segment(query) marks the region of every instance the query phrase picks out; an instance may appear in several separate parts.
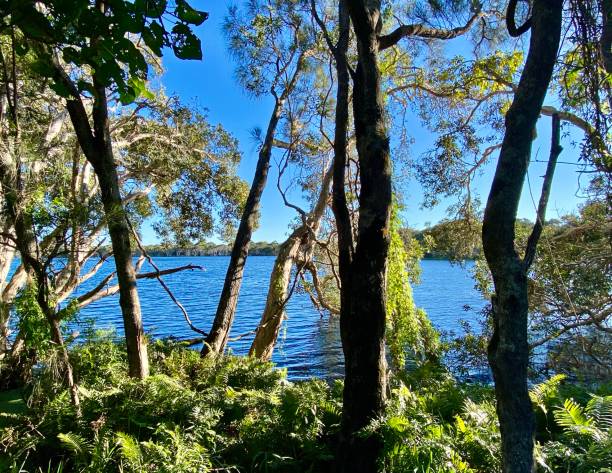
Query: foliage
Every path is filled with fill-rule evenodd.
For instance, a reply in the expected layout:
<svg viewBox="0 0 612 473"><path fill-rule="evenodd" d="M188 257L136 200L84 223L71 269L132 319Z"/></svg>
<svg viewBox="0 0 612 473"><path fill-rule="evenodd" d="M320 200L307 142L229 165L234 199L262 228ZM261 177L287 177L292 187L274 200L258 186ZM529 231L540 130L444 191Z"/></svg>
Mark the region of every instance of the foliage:
<svg viewBox="0 0 612 473"><path fill-rule="evenodd" d="M71 93L61 81L57 81L54 72L48 63L51 59L51 53L43 50L39 45L44 44L60 47L63 60L77 68L92 68L104 87L116 86L123 103L130 103L140 96L152 97L146 86L148 70L147 51L131 40L130 36L142 39L149 50L158 57L162 57L162 48L170 46L179 59L202 59L200 40L193 34L192 27L203 23L208 17L207 13L193 9L186 0L177 0L174 9L170 8L166 0L147 1L143 0L131 1L124 0L109 2L101 9L99 2L80 0L76 2L66 2L59 0L46 0L35 4L28 2L11 2L6 0L0 3L0 10L4 19L3 24L17 25L33 44L26 45L22 52L26 52L31 46L36 49L40 59L37 63L37 70L41 75L55 79L51 87L60 95L66 97ZM82 78L77 84L80 92L93 93L95 85L90 79ZM164 18L174 24L171 31L166 30Z"/></svg>
<svg viewBox="0 0 612 473"><path fill-rule="evenodd" d="M386 340L395 370L400 372L404 369L407 352L420 359L435 356L438 348L438 335L423 310L416 307L413 298L410 280L415 278L415 274L422 251L415 240L410 241L410 246L406 246L400 234L401 222L399 215L400 208L396 202L392 211L390 227L391 238L389 250L387 276L386 302L387 312L387 329Z"/></svg>
<svg viewBox="0 0 612 473"><path fill-rule="evenodd" d="M232 357L205 358L176 342L156 341L151 346L152 376L141 381L128 378L125 371L126 356L122 344L114 342L110 333L92 333L89 342L73 347L70 354L82 401L82 417L77 419L68 393L60 382L47 390L51 360L46 356L35 376L34 389L24 390L28 405L18 409L0 403L0 471L131 472L145 471L176 472L240 471L330 472L340 427L342 384L316 380L294 383L287 381L285 372L257 359ZM492 387L460 383L439 365L426 363L394 383L385 414L364 430L363 435L375 435L383 441L384 449L380 460L389 472L494 472L500 470L499 437ZM590 392L584 387L569 384L560 376L532 388L533 407L546 418L538 417L538 461L541 472L604 471L611 454L609 435L612 409L609 385Z"/></svg>

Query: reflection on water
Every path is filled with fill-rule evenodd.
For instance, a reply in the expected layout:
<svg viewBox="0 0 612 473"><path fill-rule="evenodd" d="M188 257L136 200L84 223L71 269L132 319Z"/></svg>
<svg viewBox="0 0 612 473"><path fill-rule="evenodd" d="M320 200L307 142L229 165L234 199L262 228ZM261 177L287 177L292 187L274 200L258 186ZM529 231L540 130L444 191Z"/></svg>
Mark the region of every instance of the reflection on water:
<svg viewBox="0 0 612 473"><path fill-rule="evenodd" d="M338 320L325 315L323 319L306 294L296 292L286 306L287 317L272 359L278 366L286 367L291 378L296 379L314 376L339 377L343 372ZM474 288L468 269L452 265L446 261L422 261L422 283L414 288L414 297L417 305L425 310L437 328L447 330L458 329L460 319L474 320L476 312L482 308L484 301ZM206 270L175 273L165 277L165 281L187 310L195 325L205 330L210 327L230 257L158 257L155 261L161 270L190 263L203 266ZM145 330L154 337L192 338L198 336L188 328L180 311L172 302L156 280L140 280L138 284L142 307ZM255 330L265 304L269 276L275 257L257 256L248 259L231 337ZM82 318L94 318L97 328L114 328L122 335L121 315L117 295L91 304L82 311ZM233 353L243 355L247 353L253 336L251 335L229 344ZM112 260L107 263L106 269L83 285L79 293L85 292L95 286L113 267ZM475 310L467 312L463 308L467 305ZM153 270L145 266L144 271Z"/></svg>

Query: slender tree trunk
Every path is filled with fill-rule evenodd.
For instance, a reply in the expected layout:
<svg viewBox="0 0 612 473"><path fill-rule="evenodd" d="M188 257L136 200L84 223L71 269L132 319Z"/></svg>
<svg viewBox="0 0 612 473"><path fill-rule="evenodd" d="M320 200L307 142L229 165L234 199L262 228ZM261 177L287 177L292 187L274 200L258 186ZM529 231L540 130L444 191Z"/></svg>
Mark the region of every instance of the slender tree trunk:
<svg viewBox="0 0 612 473"><path fill-rule="evenodd" d="M527 374L529 354L527 332L528 298L526 265L514 248L516 215L530 156L533 133L552 75L560 39L562 8L562 0L535 0L533 7L532 28L528 57L511 107L506 116L506 129L498 163L485 212L483 224L483 248L495 284L495 293L492 300L494 329L488 348L488 357L493 372L502 442L503 471L507 473L530 473L533 469L534 418L527 385Z"/></svg>
<svg viewBox="0 0 612 473"><path fill-rule="evenodd" d="M269 122L267 132L262 146L259 153L256 170L243 212L236 237L233 245L229 265L227 270L223 288L211 330L205 341L201 352L202 356L212 353L218 354L224 351L234 317L251 240L252 234L257 222L259 215L260 200L266 185L272 151L275 132L282 113L284 102L277 98Z"/></svg>
<svg viewBox="0 0 612 473"><path fill-rule="evenodd" d="M276 130L281 117L286 99L293 90L302 71L306 54L302 52L297 60L295 71L280 96L275 96L275 104L269 122L265 138L259 153L256 170L243 212L236 237L233 245L229 264L219 302L210 333L206 338L201 352L202 356L222 353L227 345L228 338L234 318L250 243L253 231L257 222L261 197L266 184Z"/></svg>
<svg viewBox="0 0 612 473"><path fill-rule="evenodd" d="M317 201L304 223L294 230L284 243L280 246L271 275L266 304L263 314L250 349L249 355L265 360L270 360L285 314L285 306L289 297L288 290L291 277L291 269L301 253L303 257L298 263L303 267L311 257L313 241L317 236L321 221L329 199L329 191L333 167L326 172Z"/></svg>
<svg viewBox="0 0 612 473"><path fill-rule="evenodd" d="M344 192L344 165L346 161L346 140L348 89L346 54L348 35L346 12L342 2L340 6L340 23L341 37L336 55L338 71L338 107L336 121L336 152L344 156L343 168L337 167L334 177L334 211L337 221L340 251L341 299L340 329L345 361L345 380L338 470L342 472L361 473L373 473L377 471L377 462L381 445L375 437L364 438L357 433L383 412L386 389L386 376L384 343L386 311L385 302L386 264L389 242L389 225L391 205L391 168L389 142L377 60L380 17L380 1L352 1L347 2L357 41L358 53L358 64L354 75L353 110L360 170L359 220L356 245L352 251L350 222Z"/></svg>
<svg viewBox="0 0 612 473"><path fill-rule="evenodd" d="M62 336L59 320L55 311L51 310L46 302L39 302L39 304L45 313L51 329L51 337L52 341L56 346L59 351L64 369L65 380L69 390L72 402L79 418L81 414L80 401L77 384L75 383L73 371L68 352Z"/></svg>

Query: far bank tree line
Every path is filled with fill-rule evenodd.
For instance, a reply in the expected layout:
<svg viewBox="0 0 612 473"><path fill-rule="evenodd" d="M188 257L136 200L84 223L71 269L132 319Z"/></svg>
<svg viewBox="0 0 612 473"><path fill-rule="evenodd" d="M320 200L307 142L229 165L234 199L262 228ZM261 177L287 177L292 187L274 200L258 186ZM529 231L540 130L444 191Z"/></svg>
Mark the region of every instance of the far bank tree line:
<svg viewBox="0 0 612 473"><path fill-rule="evenodd" d="M607 0L541 0L413 2L343 1L335 2L256 0L229 9L224 28L240 85L254 97L270 96L273 104L265 129L254 133L259 141L256 170L250 188L234 174L239 157L236 140L220 126L210 125L203 114L150 87L164 53L188 60L202 59L202 45L193 30L209 17L186 2L106 0L44 0L36 3L0 1L2 53L0 184L2 188L2 341L16 376L26 375L36 361L34 336L46 338L61 350L62 369L77 413L80 400L61 328L80 308L106 295L119 293L131 377L148 377L148 356L137 287L138 278L158 278L163 285L163 273L195 269L189 265L162 271L141 271L149 255L139 240L138 225L155 216L160 237L178 243L201 240L212 231L233 236L228 269L211 328L194 327L184 311L187 324L204 338L202 356L220 356L227 346L263 192L269 182L271 165L276 165L278 195L299 219L277 251L264 313L254 335L251 354L269 359L281 326L286 302L300 279L317 307L339 315L345 368L342 422L337 455L338 472L375 472L380 442L360 434L384 409L387 392L387 345L396 355L409 348L427 358L435 345L429 320L413 306L408 280L423 249L400 235L401 172L410 138L404 117L417 117L439 137L415 166L431 206L443 195L457 197L453 221L462 222L449 241L468 243L480 234L491 301L488 360L494 375L504 472L529 472L533 470L534 419L527 387L534 296L529 279L537 267L554 169L562 152L561 125L578 127L585 135L580 152L588 182L589 208L609 210L610 23L611 7ZM547 119L553 134L533 223L522 236L516 212L529 168L535 125ZM537 313L556 308L549 335L583 326L605 327L610 313L609 290L594 311L588 286L583 312L552 284ZM476 173L498 157L480 228L478 203L470 186ZM70 297L77 286L95 274L112 255L115 268L96 288L79 298ZM29 317L10 337L11 306L16 302ZM469 46L470 54L448 54L443 45L459 37ZM310 207L305 209L291 201L290 184L302 190ZM609 236L609 219L596 213L595 229ZM7 279L14 255L22 262L11 278ZM513 38L530 38L524 49ZM97 257L107 238L111 248ZM599 281L589 287L601 297ZM402 370L400 354L392 367Z"/></svg>

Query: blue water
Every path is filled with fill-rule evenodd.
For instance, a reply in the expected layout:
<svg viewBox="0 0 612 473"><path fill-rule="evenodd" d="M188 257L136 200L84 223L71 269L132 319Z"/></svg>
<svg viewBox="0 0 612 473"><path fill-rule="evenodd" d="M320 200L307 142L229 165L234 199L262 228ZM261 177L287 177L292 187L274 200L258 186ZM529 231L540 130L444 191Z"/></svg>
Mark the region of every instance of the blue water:
<svg viewBox="0 0 612 473"><path fill-rule="evenodd" d="M290 377L296 379L314 376L336 377L342 375L342 354L339 337L339 326L337 318L319 314L305 293L296 292L286 306L287 315L272 359L278 366L287 368ZM414 287L414 298L417 305L425 310L436 327L442 330L458 330L462 319L474 322L485 301L475 289L469 271L470 263L465 267L451 265L448 261L426 260L422 263L421 284ZM194 325L206 331L210 328L222 286L229 257L213 256L209 257L156 257L155 262L162 269L192 264L203 266L204 270L187 271L165 276L164 280L189 313ZM155 279L138 282L145 330L154 337L196 338L198 334L190 330L181 313ZM231 337L256 329L264 306L274 257L257 256L248 258ZM94 318L97 328L115 328L118 335L122 335L122 322L117 295L97 301L81 311L82 318ZM232 352L241 355L248 353L253 336L251 335L228 344ZM114 267L111 259L99 274L80 287L79 293L83 293L95 286ZM141 270L148 271L153 269L146 266ZM472 308L466 312L466 305Z"/></svg>

